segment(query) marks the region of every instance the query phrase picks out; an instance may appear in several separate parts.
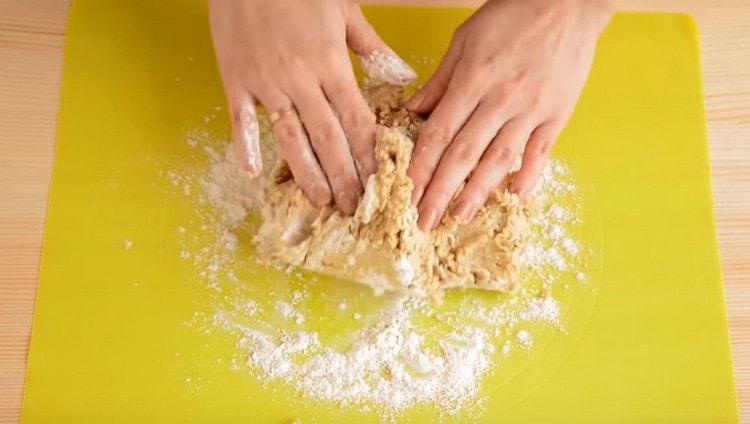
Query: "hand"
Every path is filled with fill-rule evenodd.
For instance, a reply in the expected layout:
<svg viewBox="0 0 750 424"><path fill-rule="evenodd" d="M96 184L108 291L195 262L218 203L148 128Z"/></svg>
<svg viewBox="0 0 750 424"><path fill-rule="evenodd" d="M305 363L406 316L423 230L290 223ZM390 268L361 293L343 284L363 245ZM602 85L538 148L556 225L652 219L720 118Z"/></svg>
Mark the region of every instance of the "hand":
<svg viewBox="0 0 750 424"><path fill-rule="evenodd" d="M535 185L553 144L569 119L588 75L598 36L612 15L608 6L599 0L490 0L455 31L450 47L434 75L407 103L407 107L419 113L432 112L423 125L408 172L415 185L412 202L419 207L419 227L428 231L438 224L449 206L451 216L469 221L483 205L491 192L502 182L520 151L524 149L521 169L513 178L510 189L523 198ZM464 181L466 185L457 193Z"/></svg>
<svg viewBox="0 0 750 424"><path fill-rule="evenodd" d="M375 119L359 91L349 59L347 46L364 59L363 66L373 72L383 71L376 65L384 60L402 65L402 76L380 72L382 77L396 79L414 77L413 71L388 48L366 21L358 6L344 0L212 0L209 5L212 35L231 114L235 146L246 169L254 175L259 174L262 166L259 148L259 134L255 107L258 102L265 107L271 120L281 156L288 164L294 178L307 197L318 207L327 204L332 200L344 214L354 213L368 176L375 172L377 165L374 155Z"/></svg>

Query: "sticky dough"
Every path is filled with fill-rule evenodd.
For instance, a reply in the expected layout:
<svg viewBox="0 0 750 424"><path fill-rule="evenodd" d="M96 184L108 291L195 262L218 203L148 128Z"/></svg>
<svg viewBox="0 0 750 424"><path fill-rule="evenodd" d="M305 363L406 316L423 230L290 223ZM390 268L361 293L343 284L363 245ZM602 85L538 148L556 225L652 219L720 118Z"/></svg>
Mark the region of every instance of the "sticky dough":
<svg viewBox="0 0 750 424"><path fill-rule="evenodd" d="M364 93L377 117L376 144L377 172L368 179L362 199L353 216L343 216L331 206L317 208L310 204L295 183L287 166L282 160L268 177L262 223L254 239L259 256L266 261L298 266L369 285L378 294L388 291L404 292L420 296L440 297L445 289L458 287L510 291L517 287L517 259L528 229L529 209L505 189L506 183L493 193L487 203L470 223L460 223L449 217L444 218L434 231L426 233L417 228L417 209L410 203L413 185L406 174L418 128L419 118L404 109L401 89L389 86L366 87Z"/></svg>

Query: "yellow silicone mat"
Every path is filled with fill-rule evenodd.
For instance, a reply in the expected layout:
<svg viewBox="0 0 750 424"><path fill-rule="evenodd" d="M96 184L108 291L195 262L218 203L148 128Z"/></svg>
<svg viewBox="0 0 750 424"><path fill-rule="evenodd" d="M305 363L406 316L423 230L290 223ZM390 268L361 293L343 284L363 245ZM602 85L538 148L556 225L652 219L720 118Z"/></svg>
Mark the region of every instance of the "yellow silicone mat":
<svg viewBox="0 0 750 424"><path fill-rule="evenodd" d="M116 1L75 1L69 17L56 151L23 408L23 422L290 422L372 422L381 419L376 413L312 402L282 384L262 385L246 372L233 371L227 362L235 348L233 342L189 324L204 310L210 296L180 255L179 228L188 227L200 206L168 187L174 182L166 172L187 161L198 167L207 165L193 155L185 132L203 121L212 134L227 134L223 95L211 46L204 3L189 1ZM586 265L588 284L562 293L566 330L541 332L538 346L509 360L482 381L482 408L442 419L470 422L634 422L725 423L738 421L722 284L714 229L701 84L697 30L691 17L668 14L617 14L602 37L592 74L573 118L553 154L567 163L579 184L583 223L577 235L592 248ZM465 9L368 7L365 13L386 41L413 65L424 81L439 59L454 29L471 11ZM324 313L328 302L342 292L365 303L370 292L321 277L310 283L304 272L294 284L315 284L319 293L308 308ZM442 416L428 407L418 407L395 417L400 422L432 422ZM283 274L271 269L252 270L261 289L271 287ZM340 320L322 324L331 334L347 323ZM490 296L456 292L447 303L463 296Z"/></svg>

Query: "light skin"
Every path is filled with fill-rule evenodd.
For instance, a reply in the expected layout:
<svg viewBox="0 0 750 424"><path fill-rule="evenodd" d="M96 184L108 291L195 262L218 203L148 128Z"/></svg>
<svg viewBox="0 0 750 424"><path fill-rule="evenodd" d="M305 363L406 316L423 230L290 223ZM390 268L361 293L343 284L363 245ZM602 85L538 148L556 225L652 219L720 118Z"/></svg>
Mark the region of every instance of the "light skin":
<svg viewBox="0 0 750 424"><path fill-rule="evenodd" d="M510 190L525 198L535 185L556 139L568 122L589 73L598 37L613 13L605 0L489 0L455 31L451 44L434 75L408 102L406 107L428 116L421 129L408 172L415 185L412 202L418 207L420 229L432 230L447 213L464 221L472 218L507 175L516 157L522 155L522 167L512 178ZM376 169L374 154L374 119L358 90L346 49L365 57L373 52L394 53L375 33L354 3L344 0L215 0L210 2L212 33L232 115L235 141L246 168L252 173L260 172L255 105L262 104L269 112L293 105L299 114L288 114L272 125L282 155L304 193L316 206L334 202L343 213L352 214L362 193L364 182Z"/></svg>

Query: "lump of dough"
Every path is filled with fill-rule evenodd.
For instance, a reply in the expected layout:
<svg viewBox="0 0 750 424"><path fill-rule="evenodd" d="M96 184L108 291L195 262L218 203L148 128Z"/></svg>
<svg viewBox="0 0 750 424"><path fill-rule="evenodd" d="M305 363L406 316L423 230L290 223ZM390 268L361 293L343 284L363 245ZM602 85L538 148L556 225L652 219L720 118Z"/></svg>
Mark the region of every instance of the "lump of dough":
<svg viewBox="0 0 750 424"><path fill-rule="evenodd" d="M365 88L365 94L378 120L375 152L379 170L368 180L360 203L353 216L343 216L331 206L317 208L308 201L295 183L287 166L283 161L276 166L266 183L265 202L261 211L262 223L254 239L258 254L263 260L297 266L366 284L379 294L387 290L439 298L447 288L475 288L511 292L517 285L517 260L528 229L529 210L504 186L496 190L471 222L461 223L447 216L434 231L426 233L417 228L417 209L411 203L413 184L406 174L418 128L418 117L403 109L403 96L400 90L388 85Z"/></svg>

